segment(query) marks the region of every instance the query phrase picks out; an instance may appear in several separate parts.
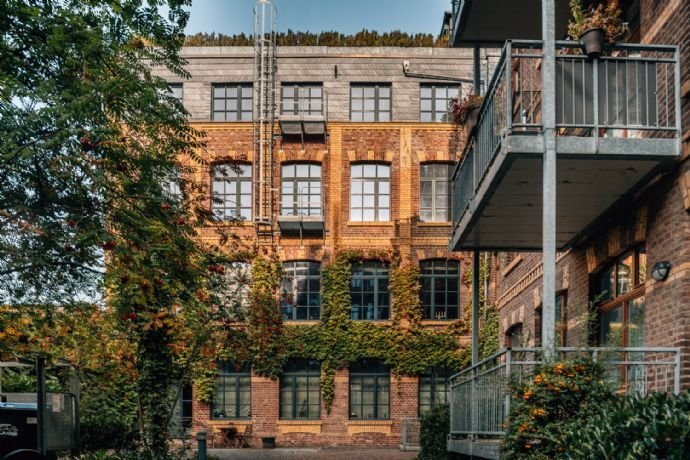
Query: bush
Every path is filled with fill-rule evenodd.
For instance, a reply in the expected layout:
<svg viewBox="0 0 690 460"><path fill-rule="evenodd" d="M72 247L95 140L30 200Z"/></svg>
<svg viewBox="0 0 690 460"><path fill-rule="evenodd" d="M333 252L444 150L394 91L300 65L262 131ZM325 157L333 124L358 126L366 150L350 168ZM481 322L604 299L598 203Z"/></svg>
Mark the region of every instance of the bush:
<svg viewBox="0 0 690 460"><path fill-rule="evenodd" d="M588 418L615 399L611 386L607 382L602 367L589 359L580 358L540 366L531 382L513 385L513 390L511 411L509 417L510 422L502 447L503 457L507 459L549 459L562 457L567 447L565 439L569 433L579 430L586 425Z"/></svg>
<svg viewBox="0 0 690 460"><path fill-rule="evenodd" d="M435 405L421 417L420 438L421 449L418 460L444 460L448 458L447 445L447 436L450 431L450 409L448 404L442 405Z"/></svg>
<svg viewBox="0 0 690 460"><path fill-rule="evenodd" d="M600 410L577 430L572 431L566 439L568 449L564 458L573 459L660 459L685 459L690 455L690 394L670 395L663 393L657 393L645 397L637 395L617 398L614 404Z"/></svg>

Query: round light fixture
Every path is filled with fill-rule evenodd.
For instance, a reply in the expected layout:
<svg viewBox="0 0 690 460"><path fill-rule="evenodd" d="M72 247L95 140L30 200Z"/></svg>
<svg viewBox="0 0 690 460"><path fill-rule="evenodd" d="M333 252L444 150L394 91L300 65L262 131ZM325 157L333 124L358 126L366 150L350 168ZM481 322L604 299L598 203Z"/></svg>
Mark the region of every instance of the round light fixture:
<svg viewBox="0 0 690 460"><path fill-rule="evenodd" d="M668 261L661 261L654 264L651 275L653 279L657 281L661 281L665 280L668 276L670 271L671 265Z"/></svg>

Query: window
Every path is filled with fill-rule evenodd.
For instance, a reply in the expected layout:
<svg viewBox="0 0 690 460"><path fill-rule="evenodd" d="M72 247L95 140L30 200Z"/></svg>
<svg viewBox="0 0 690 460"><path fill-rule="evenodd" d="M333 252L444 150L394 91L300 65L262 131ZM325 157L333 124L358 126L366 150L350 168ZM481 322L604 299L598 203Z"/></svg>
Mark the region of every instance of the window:
<svg viewBox="0 0 690 460"><path fill-rule="evenodd" d="M300 114L309 115L322 115L323 99L323 89L321 84L283 84L281 89L282 91L282 98L281 113L296 115Z"/></svg>
<svg viewBox="0 0 690 460"><path fill-rule="evenodd" d="M433 163L429 164L422 164L420 168L420 220L426 222L446 222L450 221L450 183L454 168L454 164Z"/></svg>
<svg viewBox="0 0 690 460"><path fill-rule="evenodd" d="M228 418L246 418L250 417L251 407L251 379L249 367L237 368L232 363L224 361L219 361L218 366L219 372L211 405L211 419Z"/></svg>
<svg viewBox="0 0 690 460"><path fill-rule="evenodd" d="M562 291L556 295L555 302L555 331L556 343L560 346L566 346L567 342L567 291ZM534 323L535 329L535 346L541 346L542 342L542 324L543 326L542 314L543 307L541 304L535 311Z"/></svg>
<svg viewBox="0 0 690 460"><path fill-rule="evenodd" d="M388 367L375 360L363 360L351 366L349 383L350 387L349 403L351 419L389 419L390 376L390 371Z"/></svg>
<svg viewBox="0 0 690 460"><path fill-rule="evenodd" d="M445 404L449 402L449 378L452 374L449 368L443 368L429 367L419 377L419 413L422 414L430 409L435 405Z"/></svg>
<svg viewBox="0 0 690 460"><path fill-rule="evenodd" d="M606 346L638 347L645 345L644 328L644 308L645 304L644 289L647 269L645 247L640 247L629 251L614 261L595 277L595 299L600 302L598 306L599 316L599 345Z"/></svg>
<svg viewBox="0 0 690 460"><path fill-rule="evenodd" d="M506 346L509 347L514 348L523 346L523 330L522 323L518 323L509 328L506 332Z"/></svg>
<svg viewBox="0 0 690 460"><path fill-rule="evenodd" d="M252 166L244 164L232 166L225 164L221 164L213 166L212 189L213 196L212 203L212 208L215 216L220 220L228 221L237 220L251 220L252 216Z"/></svg>
<svg viewBox="0 0 690 460"><path fill-rule="evenodd" d="M289 420L304 419L319 419L320 413L320 363L314 360L306 359L290 359L280 379L280 418Z"/></svg>
<svg viewBox="0 0 690 460"><path fill-rule="evenodd" d="M351 85L351 121L358 122L371 122L378 121L382 122L391 121L391 88L390 84L376 84L372 85L356 84Z"/></svg>
<svg viewBox="0 0 690 460"><path fill-rule="evenodd" d="M181 83L170 83L168 85L170 89L170 95L175 98L179 101L182 102L183 98L183 84Z"/></svg>
<svg viewBox="0 0 690 460"><path fill-rule="evenodd" d="M303 163L285 165L282 167L281 206L281 215L286 216L322 216L321 205L321 174L322 170L321 165Z"/></svg>
<svg viewBox="0 0 690 460"><path fill-rule="evenodd" d="M368 261L363 261L358 263L354 263L352 267L352 272L350 293L351 299L351 318L354 320L384 320L389 318L389 269L388 265L380 262Z"/></svg>
<svg viewBox="0 0 690 460"><path fill-rule="evenodd" d="M237 322L245 320L249 306L249 293L251 282L251 265L243 262L232 262L232 263L222 266L219 271L213 274L211 281L214 294L214 303L217 307L222 315L229 321Z"/></svg>
<svg viewBox="0 0 690 460"><path fill-rule="evenodd" d="M316 262L301 261L283 263L283 280L282 284L283 300L281 303L281 312L285 320L316 320L320 319L320 315L321 295L320 297L321 268L320 264Z"/></svg>
<svg viewBox="0 0 690 460"><path fill-rule="evenodd" d="M390 210L390 197L391 185L389 164L359 164L351 166L350 221L389 221L391 217Z"/></svg>
<svg viewBox="0 0 690 460"><path fill-rule="evenodd" d="M424 84L420 86L420 121L425 122L448 122L452 120L452 115L450 111L450 103L452 98L457 98L460 92L460 87L456 85L428 85Z"/></svg>
<svg viewBox="0 0 690 460"><path fill-rule="evenodd" d="M214 84L212 89L213 93L212 104L212 121L247 121L252 120L252 108L253 92L251 84Z"/></svg>
<svg viewBox="0 0 690 460"><path fill-rule="evenodd" d="M421 287L420 292L421 300L424 310L424 319L438 320L457 319L459 312L459 266L458 262L450 260L433 260L420 262Z"/></svg>

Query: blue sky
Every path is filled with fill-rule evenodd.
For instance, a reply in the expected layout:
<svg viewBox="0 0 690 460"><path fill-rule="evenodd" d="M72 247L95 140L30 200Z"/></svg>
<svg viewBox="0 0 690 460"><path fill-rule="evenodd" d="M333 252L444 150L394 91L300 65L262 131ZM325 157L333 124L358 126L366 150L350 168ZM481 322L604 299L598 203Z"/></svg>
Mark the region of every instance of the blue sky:
<svg viewBox="0 0 690 460"><path fill-rule="evenodd" d="M444 10L450 9L451 0L272 0L278 11L277 19L279 31L293 30L317 32L324 30L336 30L342 33L353 33L365 28L382 32L398 29L411 33L423 32L437 35L440 30ZM193 0L190 20L185 33L190 34L201 32L214 32L233 34L242 32L251 33L253 29L253 12L254 0Z"/></svg>

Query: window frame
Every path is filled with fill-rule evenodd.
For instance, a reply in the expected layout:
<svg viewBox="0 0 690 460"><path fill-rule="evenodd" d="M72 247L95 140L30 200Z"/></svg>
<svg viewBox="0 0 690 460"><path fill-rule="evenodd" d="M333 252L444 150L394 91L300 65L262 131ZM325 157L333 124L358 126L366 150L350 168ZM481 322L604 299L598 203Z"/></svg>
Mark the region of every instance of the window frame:
<svg viewBox="0 0 690 460"><path fill-rule="evenodd" d="M281 88L280 111L282 115L303 115L314 116L323 115L324 107L324 91L322 82L281 82ZM285 110L286 102L285 98L286 94L286 90L292 90L293 95L289 99L293 100L293 108L290 110ZM308 110L301 110L301 100L307 100ZM319 97L312 97L312 91L317 88L321 91ZM302 97L299 92L304 89L308 90L308 97ZM313 109L312 105L314 101L318 101L318 110Z"/></svg>
<svg viewBox="0 0 690 460"><path fill-rule="evenodd" d="M450 368L444 367L437 367L431 366L418 375L418 412L420 416L427 411L436 405L441 404L446 404L450 402L450 378L454 373ZM436 387L443 378L444 394L444 401L435 401L437 392ZM422 403L422 393L429 393L429 405ZM424 379L428 379L429 383L429 387L428 391L424 390Z"/></svg>
<svg viewBox="0 0 690 460"><path fill-rule="evenodd" d="M211 86L211 116L210 118L212 122L240 122L253 121L254 105L253 90L253 83L249 82L230 82L226 83L213 83ZM227 110L227 103L232 100L236 101L236 110ZM215 97L216 89L224 88L224 97ZM225 109L221 110L216 110L216 104L222 100L225 105ZM243 101L250 100L251 102L249 110L243 110ZM236 96L232 97L227 96L228 89L236 89ZM245 97L243 89L250 88L250 97ZM216 113L223 113L224 119L216 119ZM228 114L234 114L235 119L228 119ZM244 118L246 113L249 113L248 118Z"/></svg>
<svg viewBox="0 0 690 460"><path fill-rule="evenodd" d="M281 313L285 321L317 321L321 319L321 310L322 300L320 291L322 279L322 267L320 262L309 260L291 260L283 262L283 279L282 281L284 296L281 300ZM302 278L298 278L292 273L293 297L294 295L293 303L288 302L289 298L286 298L287 292L285 288L286 281L286 277L291 270L295 270L300 267L285 267L289 264L303 264L305 263L314 266L318 266L318 275L311 273L311 267L307 265L307 275ZM298 305L297 302L300 294L306 294L308 304L312 295L318 296L319 304L317 308L310 305ZM307 286L307 291L303 293L295 288L298 279L304 279ZM315 291L311 290L311 282L318 279L319 290ZM307 314L305 318L298 318L299 309L306 309ZM318 310L318 317L314 318L309 317L312 309ZM289 308L293 313L289 318L286 310Z"/></svg>
<svg viewBox="0 0 690 460"><path fill-rule="evenodd" d="M353 364L349 367L349 390L348 407L350 420L391 420L390 407L391 386L390 383L390 367L383 364L376 360L366 359ZM353 408L359 406L360 414L364 414L364 379L374 377L373 400L374 417L356 417ZM383 386L387 386L388 401L385 407L387 412L385 417L380 417L381 409L385 405L379 401L379 395L380 391ZM359 381L360 389L360 402L357 404L353 403L354 398L353 395L354 390L353 387ZM370 366L371 370L363 371L358 368L365 368ZM387 385L381 385L383 381Z"/></svg>
<svg viewBox="0 0 690 460"><path fill-rule="evenodd" d="M457 85L449 84L425 83L420 83L419 97L420 101L419 110L420 108L420 113L419 118L420 122L433 123L447 123L452 122L452 114L450 104L452 97L447 96L443 99L447 101L445 111L441 113L443 114L442 120L438 120L437 117L441 112L436 109L436 101L442 99L436 97L437 89L444 88L447 94L449 89L457 89L457 93L455 97L459 97L462 93L462 86L459 82ZM431 101L431 110L423 110L423 101L427 100ZM423 89L428 87L431 91L431 97L423 97ZM423 114L430 114L431 118L430 120L423 120Z"/></svg>
<svg viewBox="0 0 690 460"><path fill-rule="evenodd" d="M279 420L320 420L321 410L320 380L321 368L321 363L315 360L309 359L292 359L287 363L286 368L280 376L279 387ZM314 406L318 408L316 416L312 417L308 416L304 417L298 417L298 401L297 396L299 392L297 381L299 377L307 377L306 395L307 407ZM284 403L284 382L289 379L289 391L291 396L290 411L289 415L284 414L283 409ZM293 370L288 370L289 366L300 361L306 361L309 365L312 362L317 363L318 367L316 371L307 369ZM317 393L317 402L313 404L309 404L310 398L310 393ZM314 383L314 389L310 386ZM308 414L310 409L307 409Z"/></svg>
<svg viewBox="0 0 690 460"><path fill-rule="evenodd" d="M350 85L350 122L392 122L393 90L391 82L376 83L366 82L352 82ZM365 110L365 101L370 100L370 98L364 96L364 88L374 88L374 97L373 95L374 106L373 110L374 120L364 120L364 114L373 112L371 110ZM363 107L359 110L354 110L354 100L361 100ZM356 88L362 88L362 97L355 97L352 91ZM388 88L388 97L380 97L380 88ZM387 99L389 108L385 110L380 109L381 101ZM354 113L361 113L361 120L356 120L352 117ZM388 120L381 120L381 113L388 113Z"/></svg>
<svg viewBox="0 0 690 460"><path fill-rule="evenodd" d="M419 175L419 182L420 186L419 197L419 218L420 222L426 222L449 223L451 220L451 192L452 178L455 164L451 162L425 162L420 164ZM426 220L422 218L422 212L424 208L422 206L423 197L428 195L424 191L424 183L431 182L431 220ZM444 220L437 215L441 212L438 205L438 199L439 193L436 192L438 183L446 183L446 202ZM447 168L448 175L446 180L436 176L436 169L442 167ZM431 173L428 177L423 176L427 171Z"/></svg>
<svg viewBox="0 0 690 460"><path fill-rule="evenodd" d="M392 194L392 164L385 162L358 162L350 164L350 212L349 217L351 222L392 222L392 202L391 198ZM372 177L365 176L365 168L368 166L375 166L375 175ZM364 220L364 213L369 210L373 210L373 220ZM365 205L365 197L373 197L373 208ZM373 192L369 193L365 193L366 184L373 183ZM387 177L381 177L378 170L382 167L387 169ZM387 207L380 205L380 198L387 196L388 198ZM362 198L359 206L354 206L354 198L358 196ZM387 209L389 218L383 221L381 213ZM387 182L388 193L382 192L382 184ZM356 183L361 184L361 192L355 193ZM361 167L361 176L355 176L355 169ZM354 214L359 211L360 217Z"/></svg>
<svg viewBox="0 0 690 460"><path fill-rule="evenodd" d="M240 371L237 371L232 363L227 361L217 361L218 370L218 374L214 391L209 407L211 420L238 419L251 419L251 368L247 366L242 367ZM216 395L221 378L226 378L229 377L234 377L234 404L234 416L216 416L214 409ZM248 415L241 415L242 407L241 402L241 393L248 393L249 399ZM248 381L246 389L242 390L241 379L246 377ZM223 402L224 409L227 409L227 403Z"/></svg>
<svg viewBox="0 0 690 460"><path fill-rule="evenodd" d="M391 299L390 286L390 264L383 262L371 260L364 260L352 264L351 272L350 291L351 306L350 313L351 320L356 321L385 321L390 320ZM353 295L359 295L363 297L366 293L373 294L374 302L372 306L373 310L372 318L361 318L362 314L369 306L358 304L356 308L353 299ZM374 291L364 291L364 280L373 280ZM379 295L387 295L388 303L385 307L379 304ZM353 285L355 280L360 280L362 286L360 290L356 292L353 291ZM381 292L379 284L385 278L386 282L386 290ZM364 274L367 266L374 269L374 274L370 275ZM355 277L355 271L360 265L362 274L363 275ZM385 314L381 317L379 309L384 308ZM358 313L357 318L354 318L356 310ZM380 272L385 270L385 274Z"/></svg>
<svg viewBox="0 0 690 460"><path fill-rule="evenodd" d="M429 320L450 321L457 320L460 316L460 288L461 282L460 264L458 261L450 259L427 259L419 262L420 276L420 302L422 302L423 314L423 320ZM447 289L449 280L454 279L457 283L457 303L454 307L456 310L456 317L448 315L447 309L452 307L448 302L448 295L450 291ZM436 285L435 280L438 278L443 279L446 287L445 293L446 304L441 307L437 307L436 302ZM424 280L428 279L430 287L429 296L432 304L426 305L423 300L424 286ZM435 274L436 263L443 262L445 267L444 274ZM446 308L446 314L444 318L436 318L436 308ZM454 264L457 268L457 274L448 274L448 267L450 263ZM424 273L425 265L429 265L432 273L426 274ZM427 306L429 310L429 315L427 315Z"/></svg>
<svg viewBox="0 0 690 460"><path fill-rule="evenodd" d="M323 216L323 167L321 163L315 162L290 162L281 164L280 212L280 216L305 216L310 217L319 216ZM285 190L285 186L289 182L292 186L291 196L293 200L293 204L291 209L292 213L285 213L285 209L284 202L286 197ZM305 195L301 194L298 186L300 182L309 182L309 191L306 196L308 198L307 207L300 205L300 198ZM308 176L297 176L298 166L308 166ZM319 168L318 181L316 180L316 176L311 176L313 166ZM290 177L285 175L286 168L293 168L294 175ZM318 195L311 193L312 187L318 182ZM312 197L318 196L318 207L312 205ZM302 213L304 209L308 210L306 214Z"/></svg>
<svg viewBox="0 0 690 460"><path fill-rule="evenodd" d="M183 103L184 93L184 84L180 82L176 82L174 83L168 83L169 90L169 94L181 103ZM179 89L179 98L175 93L175 89Z"/></svg>
<svg viewBox="0 0 690 460"><path fill-rule="evenodd" d="M215 218L222 222L251 221L254 215L254 196L253 177L254 171L252 163L239 163L235 166L242 168L248 168L246 174L240 174L236 172L231 164L224 162L219 162L211 164L211 211ZM216 182L223 182L222 204L216 201L219 196L214 189ZM216 174L216 170L220 168L226 168L231 173L227 175L220 175ZM230 182L236 182L234 192L228 193L227 188ZM249 193L242 193L242 183L249 183ZM249 206L243 206L242 197L249 194ZM228 201L226 197L234 197L235 206L227 206ZM242 216L242 210L249 210L249 217ZM217 213L220 209L223 213L222 217L218 217ZM232 209L234 213L228 213Z"/></svg>
<svg viewBox="0 0 690 460"><path fill-rule="evenodd" d="M556 329L555 331L556 337L561 347L567 346L567 326L568 290L562 290L557 292L555 297L556 307L558 304L558 300L561 299L560 318L556 317L555 320L555 325L557 329L560 326L560 330ZM542 342L543 309L543 304L541 304L535 309L534 324L535 346L541 346Z"/></svg>

